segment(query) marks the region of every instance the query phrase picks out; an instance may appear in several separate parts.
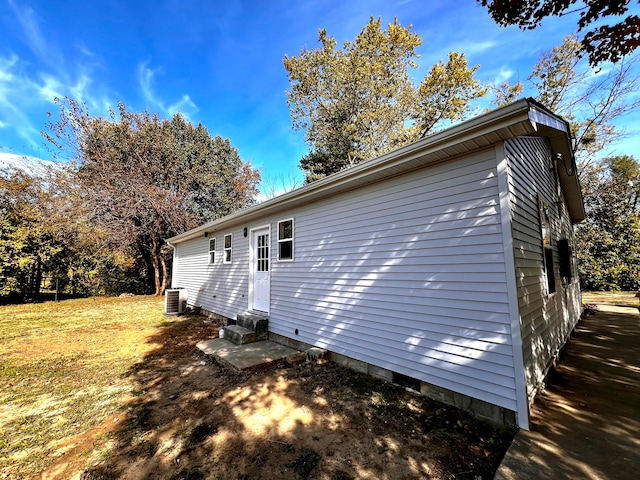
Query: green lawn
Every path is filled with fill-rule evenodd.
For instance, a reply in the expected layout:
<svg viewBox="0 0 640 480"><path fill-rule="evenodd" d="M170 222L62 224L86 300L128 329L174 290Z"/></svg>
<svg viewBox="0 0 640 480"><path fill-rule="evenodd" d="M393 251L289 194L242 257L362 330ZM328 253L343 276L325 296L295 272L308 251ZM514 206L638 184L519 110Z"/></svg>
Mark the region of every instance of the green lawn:
<svg viewBox="0 0 640 480"><path fill-rule="evenodd" d="M132 388L124 373L152 347L144 340L169 320L163 314L162 298L141 296L130 298L93 298L36 304L0 306L0 478L28 478L40 473L47 464L73 446L73 437L94 427L121 409Z"/></svg>
<svg viewBox="0 0 640 480"><path fill-rule="evenodd" d="M639 307L639 299L635 297L636 291L629 292L611 291L606 291L602 292L582 292L582 298L583 304L603 304L619 306Z"/></svg>

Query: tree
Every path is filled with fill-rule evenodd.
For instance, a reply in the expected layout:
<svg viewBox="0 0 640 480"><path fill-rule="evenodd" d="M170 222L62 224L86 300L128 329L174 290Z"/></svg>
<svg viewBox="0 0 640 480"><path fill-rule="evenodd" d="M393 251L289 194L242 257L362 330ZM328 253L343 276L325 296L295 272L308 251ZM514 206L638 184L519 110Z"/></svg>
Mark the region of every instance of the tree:
<svg viewBox="0 0 640 480"><path fill-rule="evenodd" d="M449 121L453 122L463 120L470 109L470 102L485 95L487 90L478 83L473 77L480 65L468 69L465 55L451 51L447 64L441 61L432 67L430 71L423 80L418 90L418 109L414 116L423 135L431 131L442 121Z"/></svg>
<svg viewBox="0 0 640 480"><path fill-rule="evenodd" d="M135 251L153 273L153 282L157 296L163 293L168 281L168 249L163 240L199 224L225 215L254 201L260 176L259 172L243 161L229 140L211 136L203 125L192 126L178 113L170 121L148 113L129 112L121 102L117 112L112 110L109 117L92 117L84 106L71 99L59 101L61 109L59 121L50 124L45 136L57 149L57 153L74 159L78 168L75 175L83 208L87 210L90 221L106 233L111 248L129 255Z"/></svg>
<svg viewBox="0 0 640 480"><path fill-rule="evenodd" d="M38 298L42 287L54 288L59 287L59 291L73 295L120 293L124 291L146 291L144 286L146 268L133 248L114 248L106 231L89 218L88 205L82 200L83 196L76 182L76 171L70 166L58 165L49 169L43 174L29 174L20 170L13 170L0 177L0 296L9 298L20 294L22 298Z"/></svg>
<svg viewBox="0 0 640 480"><path fill-rule="evenodd" d="M561 16L578 13L577 31L581 32L588 29L597 20L612 17L619 19L628 12L631 0L586 0L578 4L577 0L532 0L512 1L490 0L477 0L482 6L487 7L491 17L501 26L516 25L523 29L536 29L547 16ZM640 44L640 16L629 14L622 20L612 25L602 25L587 31L581 42L580 50L588 55L589 63L594 66L607 62L616 62L633 52Z"/></svg>
<svg viewBox="0 0 640 480"><path fill-rule="evenodd" d="M285 55L283 62L291 85L287 97L294 129L305 131L305 139L311 148L310 153L301 159L300 166L305 172L307 182L313 181L352 165L373 158L416 139L446 122L459 120L468 112L470 100L484 95L485 91L473 77L476 67L469 69L464 54L452 53L446 63L441 62L433 67L418 87L414 85L409 75L410 69L416 69L417 48L422 44L422 39L409 28L402 27L396 19L383 31L380 19L371 19L354 40L345 42L342 49L337 48L337 41L328 35L326 30L319 30L320 48L313 50L303 49L298 57Z"/></svg>
<svg viewBox="0 0 640 480"><path fill-rule="evenodd" d="M628 156L607 157L598 164L589 166L583 176L583 184L587 219L585 223L578 226L576 233L576 253L578 258L582 288L590 290L609 290L613 289L634 290L640 288L640 165L634 157Z"/></svg>
<svg viewBox="0 0 640 480"><path fill-rule="evenodd" d="M53 240L51 233L44 223L46 217L41 208L44 193L42 187L36 180L21 172L17 171L6 177L0 176L0 272L5 279L3 290L4 295L16 290L25 295L34 295L38 293L43 272L59 252L60 248Z"/></svg>
<svg viewBox="0 0 640 480"><path fill-rule="evenodd" d="M5 280L2 287L2 295L9 295L19 293L27 297L37 297L45 278L65 281L78 262L75 261L81 251L78 247L81 235L77 228L79 216L77 210L69 207L63 180L65 173L63 169L50 169L45 175L30 175L22 171L17 170L0 177L0 274Z"/></svg>
<svg viewBox="0 0 640 480"><path fill-rule="evenodd" d="M596 154L610 144L625 134L613 125L614 121L639 107L640 101L635 93L640 86L638 77L633 72L638 60L634 57L620 62L606 71L594 72L579 55L580 44L576 36L568 35L562 44L543 54L527 79L530 94L544 105L565 118L570 123L573 148L581 171L596 158ZM519 82L513 86L505 82L497 88L496 103L500 105L512 100L523 92L525 86Z"/></svg>

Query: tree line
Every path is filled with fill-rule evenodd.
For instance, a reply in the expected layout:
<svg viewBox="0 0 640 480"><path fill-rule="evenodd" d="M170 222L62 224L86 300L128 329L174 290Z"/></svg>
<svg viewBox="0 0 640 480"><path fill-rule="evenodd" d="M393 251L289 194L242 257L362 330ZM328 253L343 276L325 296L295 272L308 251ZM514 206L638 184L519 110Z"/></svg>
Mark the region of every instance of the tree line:
<svg viewBox="0 0 640 480"><path fill-rule="evenodd" d="M576 230L576 246L584 288L639 288L638 162L631 155L598 160L597 153L625 134L612 123L640 105L637 95L638 78L634 73L635 58L631 57L595 71L584 56L584 42L574 35L542 56L527 77L514 83L484 84L474 77L480 65L469 66L463 53L453 52L430 68L418 84L413 81L411 72L416 69L421 38L396 20L384 29L381 20L372 18L355 38L341 46L324 30L319 30L318 49L304 49L297 55L285 55L283 62L290 85L287 96L293 128L304 132L310 151L298 161L308 183L398 148L478 112L477 99L499 106L512 102L526 92L569 121L589 219ZM37 294L44 276L56 280L71 294L134 292L162 294L170 278L171 252L164 239L254 203L261 173L242 159L230 140L211 135L203 124L193 125L178 114L167 120L149 112L130 112L122 102L106 116L92 116L86 106L70 98L58 99L59 112L43 133L60 164L42 176L16 171L0 176L0 293Z"/></svg>
<svg viewBox="0 0 640 480"><path fill-rule="evenodd" d="M169 120L147 112L131 112L122 103L106 117L91 116L86 107L72 99L59 99L60 118L49 123L45 136L62 162L43 176L30 176L18 170L0 178L0 254L4 293L19 292L25 295L37 295L43 275L57 279L69 293L83 294L132 292L161 294L167 286L170 276L171 251L164 240L203 223L226 215L255 201L260 172L240 158L238 150L226 139L211 135L202 124L193 125L178 114Z"/></svg>

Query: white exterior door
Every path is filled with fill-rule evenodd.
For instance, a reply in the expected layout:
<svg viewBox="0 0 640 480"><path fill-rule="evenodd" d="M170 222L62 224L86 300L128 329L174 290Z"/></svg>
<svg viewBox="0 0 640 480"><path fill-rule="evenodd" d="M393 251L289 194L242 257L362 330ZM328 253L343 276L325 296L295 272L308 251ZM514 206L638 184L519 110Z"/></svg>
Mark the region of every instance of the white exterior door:
<svg viewBox="0 0 640 480"><path fill-rule="evenodd" d="M260 229L252 232L252 253L251 257L252 289L252 309L264 312L269 313L270 301L270 254L269 229Z"/></svg>

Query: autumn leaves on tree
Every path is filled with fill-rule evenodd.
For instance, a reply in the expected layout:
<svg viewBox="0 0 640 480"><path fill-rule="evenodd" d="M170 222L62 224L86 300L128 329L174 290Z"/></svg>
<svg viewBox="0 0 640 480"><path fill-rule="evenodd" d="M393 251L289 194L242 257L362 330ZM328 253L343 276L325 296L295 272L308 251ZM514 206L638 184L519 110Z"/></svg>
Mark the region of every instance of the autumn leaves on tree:
<svg viewBox="0 0 640 480"><path fill-rule="evenodd" d="M452 52L446 62L440 62L432 67L419 85L413 83L409 72L417 68L417 48L423 43L421 38L396 20L383 31L380 19L372 18L353 41L345 42L343 48L337 48L337 41L321 29L319 33L320 47L314 50L303 49L298 56L285 56L283 61L291 86L287 96L294 129L305 131L305 139L310 147L310 152L300 160L300 166L305 172L306 182L311 182L355 164L378 156L412 141L446 123L463 119L470 109L470 101L484 95L486 90L473 76L478 66L469 68L464 54Z"/></svg>
<svg viewBox="0 0 640 480"><path fill-rule="evenodd" d="M615 63L634 52L640 45L640 19L638 15L628 13L631 0L591 0L580 2L576 0L521 0L517 1L477 0L483 6L487 7L489 13L498 24L504 26L515 25L528 30L538 28L546 17L574 14L577 18L577 32L587 31L580 42L580 51L588 56L590 66L597 66L605 62ZM592 25L602 19L613 20L613 24L608 24Z"/></svg>
<svg viewBox="0 0 640 480"><path fill-rule="evenodd" d="M490 94L493 98L484 102L501 106L516 100L525 92L570 121L574 151L581 166L593 161L596 153L626 133L613 125L615 120L640 106L640 101L635 94L638 90L638 77L634 74L637 58L631 57L599 70L591 68L584 54L583 45L576 35L568 35L562 44L543 54L524 83L483 84L474 77L480 65L470 67L463 53L450 52L446 61L441 60L430 68L419 84L414 84L411 74L417 67L417 50L423 40L408 27L402 27L396 19L383 30L380 19L371 19L354 40L345 42L342 48L338 48L336 40L324 30L319 31L319 49L303 49L298 56L286 55L283 60L290 84L287 98L294 130L303 131L310 150L299 162L308 183L388 152L465 118L473 108L478 111L477 99Z"/></svg>
<svg viewBox="0 0 640 480"><path fill-rule="evenodd" d="M596 161L596 154L626 132L614 126L618 118L640 106L638 78L635 74L637 58L629 55L638 43L638 29L627 31L625 25L639 25L632 14L612 28L616 32L602 44L593 43L607 33L602 27L588 32L582 39L570 34L563 43L542 55L528 77L515 83L483 84L475 77L480 65L469 66L464 53L453 52L429 68L420 80L414 80L422 38L395 20L384 28L381 19L371 18L354 40L341 45L323 29L319 32L317 49L302 49L298 55L285 55L283 62L289 82L287 98L294 130L303 131L310 151L299 160L306 184L381 155L466 118L473 111L514 102L525 92L569 121L581 178L586 183L585 198L594 220L577 231L579 249L605 259L603 243L595 240L621 236L608 220L623 219L630 225L623 235L632 245L638 237L637 192L632 212L619 207L617 215L608 205L624 205L624 201L599 203L594 200L616 190L610 185L638 185L637 171L623 182L610 172L623 161ZM202 124L194 126L178 113L168 120L148 112L131 112L121 103L106 116L91 116L85 106L72 99L61 99L59 119L49 124L45 135L67 167L42 180L17 173L0 179L0 271L4 290L29 291L45 273L87 291L104 293L105 279L144 292L148 283L160 295L169 280L170 250L164 239L254 203L261 173L243 160L228 139L210 135ZM479 0L499 24L535 28L545 16L562 14L573 2L552 1L498 2ZM607 2L593 0L581 8L579 29L586 29L594 18L625 14L629 1ZM636 270L624 275L609 275L608 267L597 267L602 281L591 288L615 285L628 287L640 281ZM619 60L603 68L591 68L605 60Z"/></svg>
<svg viewBox="0 0 640 480"><path fill-rule="evenodd" d="M153 273L155 293L162 294L170 277L166 261L171 249L165 244L165 239L203 223L229 214L254 202L260 177L259 171L242 161L236 148L226 139L211 136L203 125L194 126L177 113L170 121L146 112L129 112L123 103L107 117L92 117L84 106L71 99L60 100L61 113L58 121L50 124L46 138L77 167L73 171L74 183L79 193L78 212L83 212L92 224L104 232L104 241L113 249L125 252L143 259Z"/></svg>

